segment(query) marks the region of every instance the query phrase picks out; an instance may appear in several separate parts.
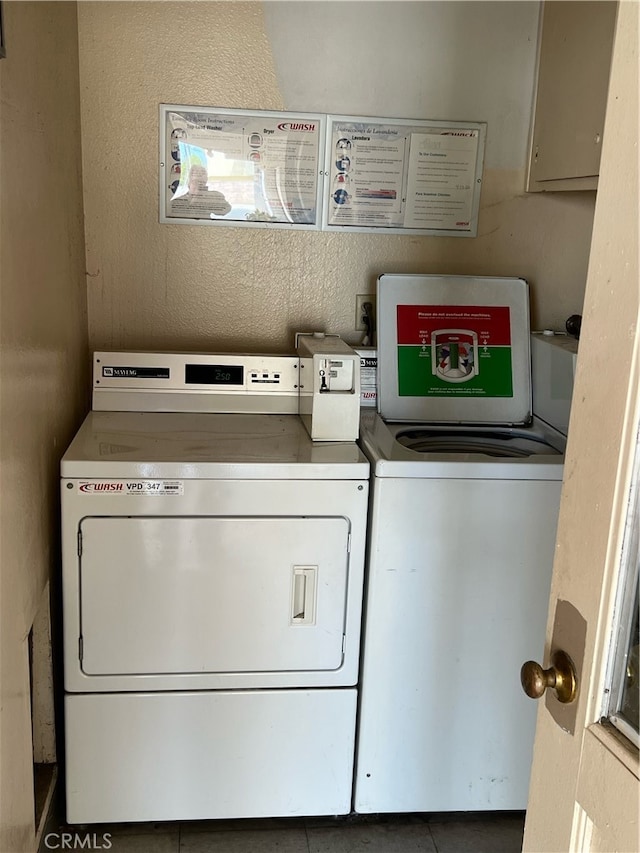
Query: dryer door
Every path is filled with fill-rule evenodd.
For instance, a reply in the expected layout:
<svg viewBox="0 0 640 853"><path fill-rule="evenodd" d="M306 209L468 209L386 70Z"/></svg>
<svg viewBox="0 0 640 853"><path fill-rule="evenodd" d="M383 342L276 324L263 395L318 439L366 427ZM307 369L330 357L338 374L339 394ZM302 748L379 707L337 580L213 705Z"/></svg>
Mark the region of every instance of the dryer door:
<svg viewBox="0 0 640 853"><path fill-rule="evenodd" d="M80 598L83 672L87 675L123 675L333 670L342 665L348 571L349 521L342 517L86 517L81 521Z"/></svg>

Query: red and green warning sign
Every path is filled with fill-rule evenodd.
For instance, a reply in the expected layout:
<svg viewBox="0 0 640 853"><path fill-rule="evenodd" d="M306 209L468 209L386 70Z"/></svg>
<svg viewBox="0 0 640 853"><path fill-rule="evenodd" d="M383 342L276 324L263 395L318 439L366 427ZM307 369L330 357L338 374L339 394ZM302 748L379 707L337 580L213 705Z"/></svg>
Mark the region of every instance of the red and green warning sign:
<svg viewBox="0 0 640 853"><path fill-rule="evenodd" d="M443 306L397 305L398 375L398 396L427 397L432 396L483 397L513 397L513 386L510 308L498 306Z"/></svg>

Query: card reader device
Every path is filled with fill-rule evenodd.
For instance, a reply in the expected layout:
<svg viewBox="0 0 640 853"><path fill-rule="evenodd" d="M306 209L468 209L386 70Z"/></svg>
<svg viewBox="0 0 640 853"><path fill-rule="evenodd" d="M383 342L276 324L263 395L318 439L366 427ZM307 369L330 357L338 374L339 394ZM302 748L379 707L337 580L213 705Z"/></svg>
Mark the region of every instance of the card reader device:
<svg viewBox="0 0 640 853"><path fill-rule="evenodd" d="M296 333L296 348L299 359L299 414L312 439L319 441L353 441L357 439L359 430L360 384L360 356L338 336L317 332L316 333Z"/></svg>

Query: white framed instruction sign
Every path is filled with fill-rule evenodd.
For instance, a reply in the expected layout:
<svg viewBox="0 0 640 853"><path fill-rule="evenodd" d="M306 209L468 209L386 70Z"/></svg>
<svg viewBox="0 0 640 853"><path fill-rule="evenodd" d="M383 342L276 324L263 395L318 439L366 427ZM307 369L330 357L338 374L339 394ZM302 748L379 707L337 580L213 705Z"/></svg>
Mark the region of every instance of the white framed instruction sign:
<svg viewBox="0 0 640 853"><path fill-rule="evenodd" d="M160 109L160 219L162 223L219 224L316 230L320 228L326 116L316 114L238 110L161 104Z"/></svg>
<svg viewBox="0 0 640 853"><path fill-rule="evenodd" d="M486 123L425 121L330 115L327 119L322 227L326 230L355 231L383 230L396 233L453 236L476 236L486 132Z"/></svg>

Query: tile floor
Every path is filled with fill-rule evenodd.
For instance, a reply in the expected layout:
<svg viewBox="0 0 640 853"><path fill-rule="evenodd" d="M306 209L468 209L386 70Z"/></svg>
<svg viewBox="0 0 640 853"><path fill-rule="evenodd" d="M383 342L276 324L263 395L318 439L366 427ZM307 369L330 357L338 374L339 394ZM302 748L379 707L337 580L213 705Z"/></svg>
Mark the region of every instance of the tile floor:
<svg viewBox="0 0 640 853"><path fill-rule="evenodd" d="M48 850L62 843L56 834L65 833L92 834L93 849L109 849L114 853L517 853L521 851L524 820L523 812L471 814L358 816L342 818L287 819L140 824L103 825L81 828L49 823ZM47 851L47 843L39 849Z"/></svg>

